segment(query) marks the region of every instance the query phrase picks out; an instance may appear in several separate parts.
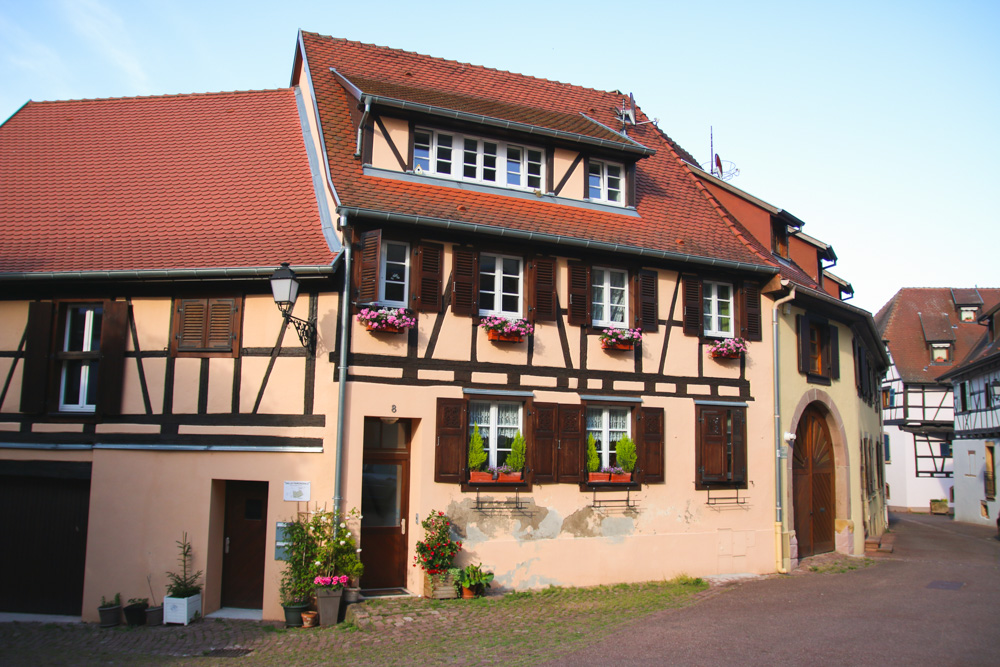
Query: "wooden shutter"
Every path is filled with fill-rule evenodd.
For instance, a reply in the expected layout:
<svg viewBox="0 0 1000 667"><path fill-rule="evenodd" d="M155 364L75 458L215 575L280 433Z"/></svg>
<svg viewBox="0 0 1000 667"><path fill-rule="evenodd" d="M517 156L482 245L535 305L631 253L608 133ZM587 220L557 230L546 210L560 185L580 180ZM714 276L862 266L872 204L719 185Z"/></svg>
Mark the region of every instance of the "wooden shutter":
<svg viewBox="0 0 1000 667"><path fill-rule="evenodd" d="M745 419L745 408L731 408L727 410L732 418L732 462L731 479L734 484L745 485L747 478L746 424Z"/></svg>
<svg viewBox="0 0 1000 667"><path fill-rule="evenodd" d="M121 408L126 334L128 326L129 306L125 301L104 301L100 341L100 358L98 366L98 392L96 411L105 415L121 415Z"/></svg>
<svg viewBox="0 0 1000 667"><path fill-rule="evenodd" d="M810 341L809 320L808 316L802 315L796 315L796 328L798 332L798 371L803 374L808 374L810 367Z"/></svg>
<svg viewBox="0 0 1000 667"><path fill-rule="evenodd" d="M581 405L559 406L558 414L557 457L556 474L558 482L565 483L583 482L583 472L585 465L583 460L585 435L583 414L585 408Z"/></svg>
<svg viewBox="0 0 1000 667"><path fill-rule="evenodd" d="M28 312L20 404L21 412L32 414L45 412L47 405L47 387L51 371L50 367L54 306L53 302L30 302Z"/></svg>
<svg viewBox="0 0 1000 667"><path fill-rule="evenodd" d="M374 303L378 301L381 257L381 229L367 231L361 234L361 248L359 265L360 269L358 281L358 302L362 304Z"/></svg>
<svg viewBox="0 0 1000 667"><path fill-rule="evenodd" d="M453 272L452 313L458 315L474 315L478 313L478 253L470 248L455 248L453 252Z"/></svg>
<svg viewBox="0 0 1000 667"><path fill-rule="evenodd" d="M829 327L829 332L827 340L826 360L828 365L826 376L833 380L839 379L840 375L839 346L839 335L838 328L832 324Z"/></svg>
<svg viewBox="0 0 1000 667"><path fill-rule="evenodd" d="M682 280L683 300L683 333L688 336L701 336L703 331L703 304L702 283L700 279L694 276L684 276Z"/></svg>
<svg viewBox="0 0 1000 667"><path fill-rule="evenodd" d="M435 460L434 481L444 483L460 483L465 480L466 454L467 448L466 401L462 399L439 398L437 402Z"/></svg>
<svg viewBox="0 0 1000 667"><path fill-rule="evenodd" d="M658 328L658 307L657 288L658 274L654 271L641 271L637 274L636 283L636 322L644 332L655 332Z"/></svg>
<svg viewBox="0 0 1000 667"><path fill-rule="evenodd" d="M586 326L591 325L591 287L590 266L577 262L570 262L568 266L568 295L569 299L567 308L569 325Z"/></svg>
<svg viewBox="0 0 1000 667"><path fill-rule="evenodd" d="M743 283L741 311L743 325L741 335L749 341L762 341L762 321L760 288L757 282L746 281Z"/></svg>
<svg viewBox="0 0 1000 667"><path fill-rule="evenodd" d="M557 481L556 471L557 453L557 430L558 404L535 402L532 407L532 426L533 430L530 444L531 452L532 481L536 483L547 483Z"/></svg>
<svg viewBox="0 0 1000 667"><path fill-rule="evenodd" d="M208 317L208 302L204 299L177 299L176 304L174 335L174 352L199 351L203 349L206 325Z"/></svg>
<svg viewBox="0 0 1000 667"><path fill-rule="evenodd" d="M414 277L411 289L412 294L413 310L433 313L440 312L442 304L443 260L443 247L438 244L419 244L416 249L414 267Z"/></svg>
<svg viewBox="0 0 1000 667"><path fill-rule="evenodd" d="M641 407L640 412L640 422L638 431L641 435L639 439L640 455L640 464L642 468L642 482L647 483L661 483L665 481L664 462L664 410L660 408L651 408Z"/></svg>
<svg viewBox="0 0 1000 667"><path fill-rule="evenodd" d="M635 163L625 165L626 185L626 200L625 202L627 206L636 206L636 167Z"/></svg>
<svg viewBox="0 0 1000 667"><path fill-rule="evenodd" d="M726 425L727 409L713 406L697 406L696 438L697 442L696 461L696 481L699 489L704 485L725 483L729 481L729 474L727 463L727 442Z"/></svg>
<svg viewBox="0 0 1000 667"><path fill-rule="evenodd" d="M207 350L232 353L236 347L236 342L240 319L238 301L234 298L214 298L207 300L208 319L206 329L204 348Z"/></svg>
<svg viewBox="0 0 1000 667"><path fill-rule="evenodd" d="M529 292L532 296L533 303L528 317L533 321L553 321L557 320L556 305L556 264L553 258L534 258L529 265Z"/></svg>

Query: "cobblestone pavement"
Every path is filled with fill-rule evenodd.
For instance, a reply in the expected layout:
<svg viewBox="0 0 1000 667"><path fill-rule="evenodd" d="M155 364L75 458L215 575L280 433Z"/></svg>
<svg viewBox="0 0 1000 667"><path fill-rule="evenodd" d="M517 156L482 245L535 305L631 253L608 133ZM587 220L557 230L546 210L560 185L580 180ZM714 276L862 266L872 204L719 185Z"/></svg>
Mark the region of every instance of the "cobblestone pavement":
<svg viewBox="0 0 1000 667"><path fill-rule="evenodd" d="M635 587L606 587L599 589L561 589L550 594L495 596L473 602L424 600L420 598L385 598L352 606L349 623L331 628L285 630L281 623L228 619L206 619L187 626L176 626L100 629L97 624L20 622L0 623L0 664L65 665L88 664L325 664L425 664L443 655L451 664L476 664L482 662L525 664L553 658L605 638L615 623L671 607L698 603L744 583L748 578L721 577L710 581L710 586L670 606L662 598L637 596ZM800 576L830 567L836 570L858 567L858 561L833 553L805 561L794 574ZM487 655L462 653L463 639L482 639L482 634L500 632L495 651ZM542 624L549 630L545 646L530 646L524 651L525 635ZM596 607L591 595L608 597ZM413 645L413 653L399 651Z"/></svg>

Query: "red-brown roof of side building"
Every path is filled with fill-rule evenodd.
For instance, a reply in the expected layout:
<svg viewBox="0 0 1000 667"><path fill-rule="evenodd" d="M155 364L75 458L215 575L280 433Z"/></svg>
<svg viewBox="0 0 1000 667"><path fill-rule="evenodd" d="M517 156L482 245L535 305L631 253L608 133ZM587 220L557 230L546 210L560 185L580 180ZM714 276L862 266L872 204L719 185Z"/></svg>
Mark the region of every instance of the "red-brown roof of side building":
<svg viewBox="0 0 1000 667"><path fill-rule="evenodd" d="M334 257L324 238L293 88L280 90L28 103L0 128L0 273L43 273L273 267L283 260L296 265L329 265Z"/></svg>
<svg viewBox="0 0 1000 667"><path fill-rule="evenodd" d="M904 382L931 383L963 362L978 345L985 333L984 327L976 322L962 322L950 288L902 288L876 314L875 321L883 339L888 341L888 347L895 365ZM949 333L944 327L949 327L954 343L951 363L931 363L931 341L947 342ZM1000 302L1000 288L977 288L984 304L978 313L985 312ZM925 338L925 326L927 328L930 339Z"/></svg>
<svg viewBox="0 0 1000 667"><path fill-rule="evenodd" d="M421 216L521 231L554 235L773 268L773 264L742 236L738 228L683 164L667 139L650 123L627 128L629 138L657 153L638 161L636 194L638 218L614 211L582 208L549 201L514 198L498 190L496 194L452 187L453 183L430 178L416 182L363 175L361 162L355 159L356 127L351 120L351 106L358 104L330 71L331 67L362 90L376 81L392 87L394 96L420 89L421 103L434 98L452 104L470 100L460 111L536 124L547 129L580 132L596 138L617 136L588 121L569 130L584 114L609 127L622 127L613 110L621 106L622 93L600 91L406 52L303 32L300 39L317 99L332 178L343 206L366 210ZM649 120L637 109L637 122Z"/></svg>

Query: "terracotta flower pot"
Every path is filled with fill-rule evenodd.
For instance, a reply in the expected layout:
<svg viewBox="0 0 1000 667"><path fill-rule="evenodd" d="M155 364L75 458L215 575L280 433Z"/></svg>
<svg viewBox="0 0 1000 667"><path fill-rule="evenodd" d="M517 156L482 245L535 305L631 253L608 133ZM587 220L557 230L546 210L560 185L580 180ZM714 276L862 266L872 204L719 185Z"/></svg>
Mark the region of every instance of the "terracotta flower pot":
<svg viewBox="0 0 1000 667"><path fill-rule="evenodd" d="M602 341L602 348L606 350L634 350L634 343L627 342Z"/></svg>
<svg viewBox="0 0 1000 667"><path fill-rule="evenodd" d="M470 484L492 483L494 481L492 473L485 471L470 471Z"/></svg>
<svg viewBox="0 0 1000 667"><path fill-rule="evenodd" d="M301 612L302 623L302 627L307 628L311 628L317 626L317 620L318 612L312 611Z"/></svg>
<svg viewBox="0 0 1000 667"><path fill-rule="evenodd" d="M610 473L594 472L588 472L588 482L594 483L597 482L608 482L610 479Z"/></svg>
<svg viewBox="0 0 1000 667"><path fill-rule="evenodd" d="M488 340L492 341L520 343L523 342L524 337L517 334L507 334L493 330L487 330Z"/></svg>
<svg viewBox="0 0 1000 667"><path fill-rule="evenodd" d="M631 483L632 479L632 475L631 471L626 473L610 473L610 481L614 483Z"/></svg>
<svg viewBox="0 0 1000 667"><path fill-rule="evenodd" d="M388 333L399 334L405 332L405 328L403 328L391 325L388 325L376 328L370 323L366 323L366 330L381 333Z"/></svg>
<svg viewBox="0 0 1000 667"><path fill-rule="evenodd" d="M462 586L462 599L472 599L476 597L476 590L472 589Z"/></svg>
<svg viewBox="0 0 1000 667"><path fill-rule="evenodd" d="M498 483L519 483L523 480L521 470L516 472L508 473L499 473L497 478Z"/></svg>
<svg viewBox="0 0 1000 667"><path fill-rule="evenodd" d="M719 351L715 352L710 352L712 358L720 359L737 359L741 357L741 352L728 352Z"/></svg>

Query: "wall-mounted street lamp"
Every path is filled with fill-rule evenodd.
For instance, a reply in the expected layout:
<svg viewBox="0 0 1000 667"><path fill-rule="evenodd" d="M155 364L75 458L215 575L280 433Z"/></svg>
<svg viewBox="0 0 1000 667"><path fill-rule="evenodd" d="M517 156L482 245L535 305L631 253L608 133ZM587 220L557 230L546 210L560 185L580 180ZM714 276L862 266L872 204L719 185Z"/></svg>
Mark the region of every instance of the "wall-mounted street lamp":
<svg viewBox="0 0 1000 667"><path fill-rule="evenodd" d="M301 344L311 353L315 354L316 334L316 323L314 319L305 320L292 316L291 313L297 298L299 287L294 271L290 269L288 262L283 262L279 268L275 271L270 280L274 300L285 320L285 327L290 322L295 328Z"/></svg>

